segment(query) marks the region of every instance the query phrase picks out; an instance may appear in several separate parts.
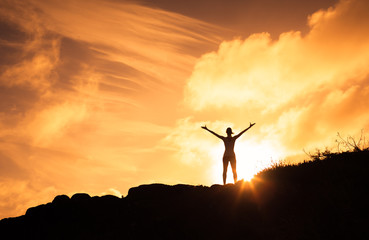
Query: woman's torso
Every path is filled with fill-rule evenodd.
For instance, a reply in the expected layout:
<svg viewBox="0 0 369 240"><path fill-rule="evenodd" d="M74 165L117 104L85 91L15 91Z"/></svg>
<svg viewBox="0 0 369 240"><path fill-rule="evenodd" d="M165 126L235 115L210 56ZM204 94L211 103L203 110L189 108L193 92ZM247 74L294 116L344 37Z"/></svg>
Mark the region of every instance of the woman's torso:
<svg viewBox="0 0 369 240"><path fill-rule="evenodd" d="M236 138L232 137L226 137L222 138L222 139L224 143L225 147L224 157L231 157L235 156L234 149L235 142Z"/></svg>

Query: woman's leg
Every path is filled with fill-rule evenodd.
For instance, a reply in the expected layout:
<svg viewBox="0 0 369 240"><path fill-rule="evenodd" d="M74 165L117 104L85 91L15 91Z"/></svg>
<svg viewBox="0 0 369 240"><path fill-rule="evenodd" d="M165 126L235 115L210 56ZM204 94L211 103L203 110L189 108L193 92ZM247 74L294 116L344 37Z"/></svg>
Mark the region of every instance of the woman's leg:
<svg viewBox="0 0 369 240"><path fill-rule="evenodd" d="M226 184L227 170L228 165L228 161L227 159L223 159L223 182L224 186Z"/></svg>
<svg viewBox="0 0 369 240"><path fill-rule="evenodd" d="M237 177L236 162L236 158L235 158L230 161L230 162L233 174L234 182L235 184L237 181Z"/></svg>

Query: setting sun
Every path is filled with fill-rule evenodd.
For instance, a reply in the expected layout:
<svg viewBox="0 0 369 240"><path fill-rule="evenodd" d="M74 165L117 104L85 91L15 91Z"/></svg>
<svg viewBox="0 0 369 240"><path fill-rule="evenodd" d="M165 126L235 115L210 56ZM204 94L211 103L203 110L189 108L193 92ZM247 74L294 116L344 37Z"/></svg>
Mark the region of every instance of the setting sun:
<svg viewBox="0 0 369 240"><path fill-rule="evenodd" d="M256 174L262 170L271 166L271 164L278 162L281 158L282 154L269 144L267 143L255 144L250 141L241 139L236 143L235 150L237 162L237 166L238 180L250 181ZM223 171L222 158L224 150L224 145L221 143L213 147L212 147L210 156L214 164L212 176L214 183L222 183L222 173ZM233 183L233 179L231 167L229 164L228 168L227 183Z"/></svg>
<svg viewBox="0 0 369 240"><path fill-rule="evenodd" d="M264 169L269 167L274 162L278 161L281 157L281 153L277 152L273 147L265 143L255 144L249 141L243 141L241 140L236 147L235 151L237 156L238 162L237 160L238 165L237 167L240 177L247 181L251 180L254 176L256 174L260 171Z"/></svg>

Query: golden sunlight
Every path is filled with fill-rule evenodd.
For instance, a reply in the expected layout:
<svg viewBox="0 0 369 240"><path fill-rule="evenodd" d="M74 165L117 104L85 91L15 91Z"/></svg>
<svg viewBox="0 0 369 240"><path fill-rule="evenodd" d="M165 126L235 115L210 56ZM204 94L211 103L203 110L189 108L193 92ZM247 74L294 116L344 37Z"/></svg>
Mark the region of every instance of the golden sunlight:
<svg viewBox="0 0 369 240"><path fill-rule="evenodd" d="M243 140L240 139L240 141L236 143L235 148L236 157L237 161L237 170L238 180L250 181L257 173L264 169L269 167L275 162L281 159L283 155L281 151L279 151L269 143L267 142L256 143L251 141ZM222 142L213 147L210 151L210 156L214 162L214 166L212 170L212 179L215 184L220 184L222 180L222 171L223 173L222 159L224 148ZM231 167L229 164L227 174L227 183L233 183L233 176Z"/></svg>
<svg viewBox="0 0 369 240"><path fill-rule="evenodd" d="M338 0L284 1L286 4L264 4L273 0L257 1L219 1L79 0L0 1L0 181L0 218L20 216L30 207L42 204L60 194L83 192L93 194L126 195L131 187L149 183L206 185L223 184L223 155L225 146L220 136L225 136L227 127L232 127L235 134L241 133L251 121L257 124L234 142L228 141L229 159L234 163L233 149L236 155L238 180L250 181L260 171L281 160L302 161L303 150L320 149L330 145L337 132L351 136L361 129L369 129L369 13L369 0ZM228 166L226 183L234 183L232 169ZM215 137L201 129L205 125L220 135Z"/></svg>

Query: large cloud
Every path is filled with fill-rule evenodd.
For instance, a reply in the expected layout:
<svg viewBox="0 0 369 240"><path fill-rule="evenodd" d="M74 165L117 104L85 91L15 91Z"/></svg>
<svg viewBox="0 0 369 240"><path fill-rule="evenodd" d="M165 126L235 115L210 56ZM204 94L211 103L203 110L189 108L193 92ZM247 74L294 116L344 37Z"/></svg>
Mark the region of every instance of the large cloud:
<svg viewBox="0 0 369 240"><path fill-rule="evenodd" d="M244 125L248 121L256 121L260 127L255 135L259 139L269 139L282 146L285 155L298 153L304 148L323 147L332 143L337 132L353 134L368 126L369 120L368 108L369 100L369 65L369 2L362 0L344 0L334 7L314 13L308 20L310 30L304 37L298 32L292 31L281 34L278 40L273 41L268 33L253 34L247 38L224 42L220 45L218 51L205 54L199 59L187 84L185 102L195 117L196 125L205 120L222 119Z"/></svg>

